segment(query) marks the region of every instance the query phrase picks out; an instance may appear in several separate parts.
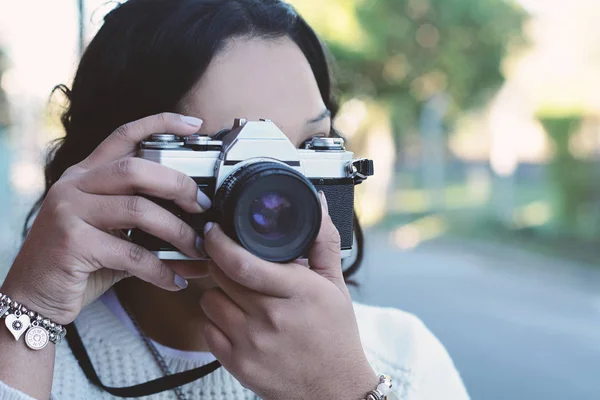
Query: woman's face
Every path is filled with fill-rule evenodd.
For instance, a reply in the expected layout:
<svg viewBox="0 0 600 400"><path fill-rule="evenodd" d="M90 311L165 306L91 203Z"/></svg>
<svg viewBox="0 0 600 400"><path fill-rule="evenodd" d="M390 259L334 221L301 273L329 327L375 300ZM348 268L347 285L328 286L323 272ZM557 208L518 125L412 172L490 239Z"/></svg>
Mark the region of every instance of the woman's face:
<svg viewBox="0 0 600 400"><path fill-rule="evenodd" d="M269 119L275 123L297 147L310 138L316 136L328 136L330 128L330 117L319 91L316 80L307 59L298 47L291 39L286 37L277 39L240 38L232 39L222 52L213 59L206 72L187 95L182 104L181 114L202 118L204 122L200 132L211 135L231 127L235 118L245 118L249 120ZM206 263L200 262L169 263L176 271L188 279L206 277ZM203 287L213 286L206 278L195 282L190 280L190 286Z"/></svg>

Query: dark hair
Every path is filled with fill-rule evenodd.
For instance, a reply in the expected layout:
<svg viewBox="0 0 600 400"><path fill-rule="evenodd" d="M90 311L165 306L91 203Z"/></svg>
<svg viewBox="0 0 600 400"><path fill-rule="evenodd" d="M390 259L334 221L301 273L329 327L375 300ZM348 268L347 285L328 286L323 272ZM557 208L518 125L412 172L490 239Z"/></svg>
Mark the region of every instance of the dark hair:
<svg viewBox="0 0 600 400"><path fill-rule="evenodd" d="M27 218L23 234L27 234L29 222L40 206L49 189L69 167L84 159L117 127L146 116L167 111L176 112L182 99L204 73L213 58L231 38L243 36L270 38L288 36L299 46L310 64L325 104L334 117L339 109L332 91L330 70L323 44L312 29L291 5L279 0L130 0L113 9L104 19L104 24L85 51L70 90L64 84L57 87L69 98L69 104L61 119L66 135L54 142L49 153L45 169L45 192L34 206ZM357 244L357 257L344 273L346 280L358 269L363 257L363 235L355 215L355 225ZM332 122L331 135L337 135Z"/></svg>

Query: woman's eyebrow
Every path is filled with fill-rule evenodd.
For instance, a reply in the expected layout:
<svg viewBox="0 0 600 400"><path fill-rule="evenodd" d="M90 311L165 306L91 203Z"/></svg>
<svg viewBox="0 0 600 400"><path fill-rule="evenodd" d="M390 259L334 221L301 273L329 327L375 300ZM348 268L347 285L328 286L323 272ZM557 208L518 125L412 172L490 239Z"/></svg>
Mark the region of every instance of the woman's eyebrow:
<svg viewBox="0 0 600 400"><path fill-rule="evenodd" d="M311 120L307 121L307 124L311 124L319 122L329 117L331 117L331 112L329 111L331 110L325 109L320 115L315 118Z"/></svg>

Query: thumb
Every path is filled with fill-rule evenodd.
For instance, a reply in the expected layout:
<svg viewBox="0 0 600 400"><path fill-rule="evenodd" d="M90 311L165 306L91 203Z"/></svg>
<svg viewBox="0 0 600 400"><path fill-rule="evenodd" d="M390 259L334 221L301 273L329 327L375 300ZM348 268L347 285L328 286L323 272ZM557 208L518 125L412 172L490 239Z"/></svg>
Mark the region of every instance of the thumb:
<svg viewBox="0 0 600 400"><path fill-rule="evenodd" d="M319 190L322 212L322 220L319 233L309 253L309 264L311 269L334 283L340 287L345 286L343 276L341 262L340 237L338 232L329 215L327 201L324 192Z"/></svg>

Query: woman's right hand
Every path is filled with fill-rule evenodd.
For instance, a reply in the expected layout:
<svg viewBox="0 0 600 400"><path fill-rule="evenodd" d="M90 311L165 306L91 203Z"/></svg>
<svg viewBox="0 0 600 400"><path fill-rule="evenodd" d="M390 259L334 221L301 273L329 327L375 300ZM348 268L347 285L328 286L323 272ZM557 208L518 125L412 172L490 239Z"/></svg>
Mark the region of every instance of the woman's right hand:
<svg viewBox="0 0 600 400"><path fill-rule="evenodd" d="M92 302L119 280L129 276L135 276L170 291L181 290L188 283L149 251L142 247L110 233L123 229L138 228L172 244L188 256L200 257L196 232L176 216L140 195L144 194L173 201L188 213L200 213L210 207L210 201L197 187L194 181L184 174L154 162L135 157L140 142L154 133L170 133L185 136L196 133L202 124L200 119L164 112L119 127L83 161L69 168L50 189L30 231L4 283L2 291L27 307L60 324L68 324L76 318L83 307Z"/></svg>

